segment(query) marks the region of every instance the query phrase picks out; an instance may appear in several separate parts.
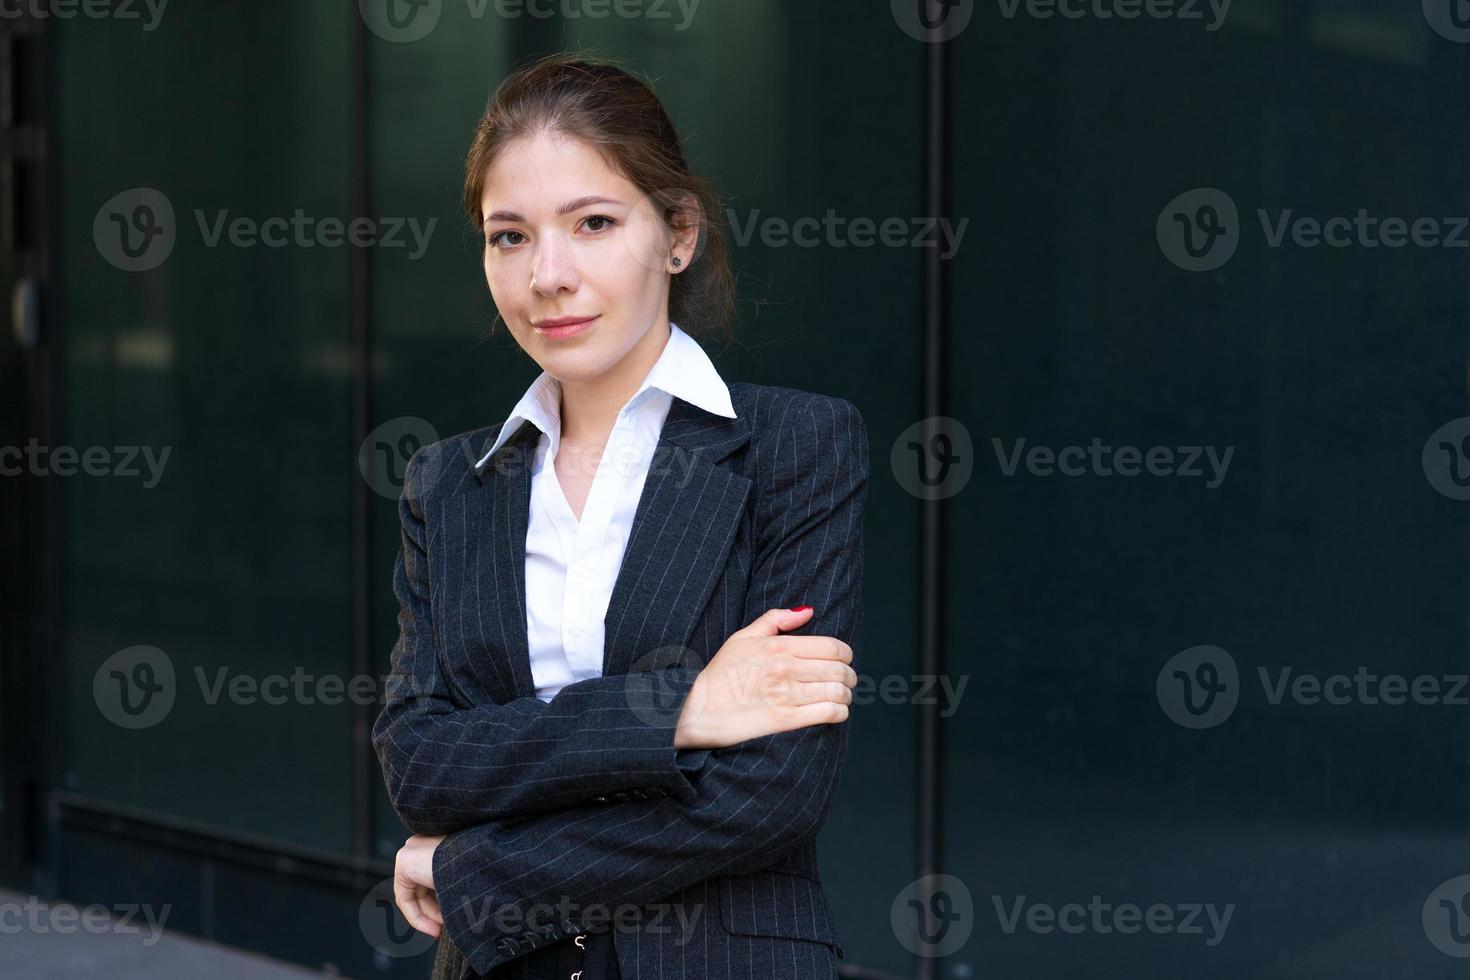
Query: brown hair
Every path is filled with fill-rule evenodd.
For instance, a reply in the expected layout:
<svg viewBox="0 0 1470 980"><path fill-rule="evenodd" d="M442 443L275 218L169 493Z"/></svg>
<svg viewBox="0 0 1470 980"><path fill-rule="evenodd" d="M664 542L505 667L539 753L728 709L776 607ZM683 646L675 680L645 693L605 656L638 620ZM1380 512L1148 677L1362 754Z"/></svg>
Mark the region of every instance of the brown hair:
<svg viewBox="0 0 1470 980"><path fill-rule="evenodd" d="M734 284L720 201L711 184L691 171L682 152L681 140L664 107L649 85L606 58L557 52L515 70L498 86L476 128L466 161L463 206L477 236L484 238L481 200L486 173L500 151L511 142L549 130L579 139L598 150L612 167L653 200L670 232L700 225L694 253L686 269L671 279L668 317L692 335L729 341L734 308Z"/></svg>

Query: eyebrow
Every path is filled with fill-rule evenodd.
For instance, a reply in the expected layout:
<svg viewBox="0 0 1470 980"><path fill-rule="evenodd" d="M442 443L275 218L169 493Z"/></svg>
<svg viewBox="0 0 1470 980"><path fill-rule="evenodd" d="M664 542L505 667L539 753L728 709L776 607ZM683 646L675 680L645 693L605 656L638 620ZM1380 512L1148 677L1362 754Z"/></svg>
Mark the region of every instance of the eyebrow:
<svg viewBox="0 0 1470 980"><path fill-rule="evenodd" d="M556 212L558 216L564 216L586 207L597 204L611 204L624 206L624 202L609 198L594 195L590 195L566 203L559 207ZM499 210L485 217L484 225L493 221L508 222L525 222L524 216L516 212L507 210Z"/></svg>

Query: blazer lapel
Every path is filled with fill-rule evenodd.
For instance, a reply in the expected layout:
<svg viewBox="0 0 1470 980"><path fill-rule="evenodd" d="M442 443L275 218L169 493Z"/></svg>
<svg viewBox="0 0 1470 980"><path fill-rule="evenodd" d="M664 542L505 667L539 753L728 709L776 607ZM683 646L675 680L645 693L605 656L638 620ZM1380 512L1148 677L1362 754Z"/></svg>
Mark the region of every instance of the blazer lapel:
<svg viewBox="0 0 1470 980"><path fill-rule="evenodd" d="M681 654L722 570L751 489L751 480L719 463L751 439L745 418L731 419L710 413L675 397L665 421L634 516L633 525L605 617L604 676L671 665L668 651ZM467 529L466 553L481 597L488 583L492 594L480 624L485 648L503 655L474 657L468 667L498 702L536 695L529 657L525 587L525 549L531 498L531 471L540 430L525 422L486 465L475 470L478 483L469 490L476 525ZM491 430L485 449L499 432Z"/></svg>
<svg viewBox="0 0 1470 980"><path fill-rule="evenodd" d="M532 469L539 430L531 423L523 423L491 460L475 471L479 485L470 489L478 519L465 546L478 584L489 583L493 596L480 612L483 644L481 654L469 668L478 674L483 671L497 703L536 695L529 661L525 585L525 544L528 530ZM490 442L498 435L498 428L490 433ZM494 624L484 620L494 616Z"/></svg>
<svg viewBox="0 0 1470 980"><path fill-rule="evenodd" d="M750 440L750 429L744 417L731 419L705 411L676 397L671 404L635 513L634 522L604 620L606 627L603 670L605 676L670 666L683 657L683 650L723 568L753 483L747 477L717 464Z"/></svg>

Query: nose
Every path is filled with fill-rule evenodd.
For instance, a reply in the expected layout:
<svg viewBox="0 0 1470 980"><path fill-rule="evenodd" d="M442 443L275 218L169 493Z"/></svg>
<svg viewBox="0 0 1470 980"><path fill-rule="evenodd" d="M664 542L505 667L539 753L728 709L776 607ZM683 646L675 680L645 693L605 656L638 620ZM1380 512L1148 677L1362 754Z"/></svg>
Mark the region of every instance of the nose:
<svg viewBox="0 0 1470 980"><path fill-rule="evenodd" d="M544 296L553 297L562 290L575 291L580 282L571 245L553 237L542 239L538 242L534 260L531 284L532 290Z"/></svg>

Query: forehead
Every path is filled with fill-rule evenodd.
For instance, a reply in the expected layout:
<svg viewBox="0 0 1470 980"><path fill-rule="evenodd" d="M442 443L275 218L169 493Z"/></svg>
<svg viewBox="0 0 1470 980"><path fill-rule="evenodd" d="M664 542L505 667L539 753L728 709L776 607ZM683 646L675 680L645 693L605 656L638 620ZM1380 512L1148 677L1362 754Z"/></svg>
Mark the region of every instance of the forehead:
<svg viewBox="0 0 1470 980"><path fill-rule="evenodd" d="M601 153L585 142L562 134L543 131L532 136L512 141L503 148L487 171L481 198L487 212L493 208L512 207L518 210L555 208L567 194L624 193L633 185L608 164Z"/></svg>

